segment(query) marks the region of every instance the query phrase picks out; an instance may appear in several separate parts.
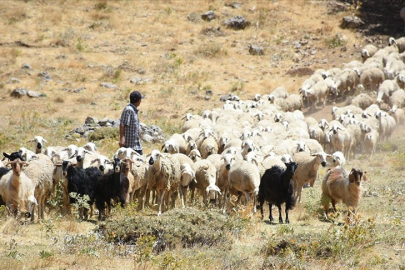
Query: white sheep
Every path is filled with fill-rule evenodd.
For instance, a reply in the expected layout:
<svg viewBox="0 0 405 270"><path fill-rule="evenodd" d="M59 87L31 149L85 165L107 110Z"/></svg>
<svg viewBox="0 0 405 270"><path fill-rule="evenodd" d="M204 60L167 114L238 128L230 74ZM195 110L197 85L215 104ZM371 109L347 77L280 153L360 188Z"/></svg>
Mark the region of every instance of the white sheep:
<svg viewBox="0 0 405 270"><path fill-rule="evenodd" d="M405 107L405 92L403 89L399 89L394 92L393 92L389 98L389 104L392 110L397 110L395 109L400 108Z"/></svg>
<svg viewBox="0 0 405 270"><path fill-rule="evenodd" d="M91 152L98 152L95 143L91 142L86 143L83 147L85 149Z"/></svg>
<svg viewBox="0 0 405 270"><path fill-rule="evenodd" d="M34 196L35 186L31 179L22 171L22 167L28 165L27 163L17 158L14 160L7 163L6 166L11 165L11 170L7 173L2 176L0 180L0 194L10 214L16 214L20 211L25 212L27 217L31 217L32 222L34 219L34 210L37 202Z"/></svg>
<svg viewBox="0 0 405 270"><path fill-rule="evenodd" d="M327 154L323 152L319 153L311 154L304 152L300 152L295 154L292 158L298 165L293 177L294 189L294 194L296 199L301 203L301 192L303 187L305 183L309 183L312 188L315 181L318 177L319 167L322 165L324 168L326 165Z"/></svg>
<svg viewBox="0 0 405 270"><path fill-rule="evenodd" d="M30 161L28 167L24 168L24 173L31 179L34 184L35 190L35 197L38 203L38 218L44 219L44 212L47 200L50 196L54 190L54 174L55 166L52 161L47 155L43 154L37 154L38 158Z"/></svg>
<svg viewBox="0 0 405 270"><path fill-rule="evenodd" d="M181 134L175 133L166 141L165 142L162 147L162 150L166 153L174 154L175 153L181 153L185 154L186 152L187 143L183 136Z"/></svg>
<svg viewBox="0 0 405 270"><path fill-rule="evenodd" d="M385 78L384 72L381 69L373 67L362 72L361 76L360 77L360 83L364 88L367 92L377 91L378 88Z"/></svg>
<svg viewBox="0 0 405 270"><path fill-rule="evenodd" d="M154 175L152 171L153 170L153 166L149 165L146 160L144 161L140 159L138 159L134 160L130 159L132 162L131 171L134 178L134 182L132 188L132 201L133 201L138 190L138 209L141 210L144 208L144 197L146 193L148 188L148 183L151 176L151 179Z"/></svg>
<svg viewBox="0 0 405 270"><path fill-rule="evenodd" d="M405 69L405 64L402 60L394 60L390 65L390 66L384 68L384 74L386 79L394 79L394 77L398 75L401 71Z"/></svg>
<svg viewBox="0 0 405 270"><path fill-rule="evenodd" d="M363 140L364 148L365 152L371 156L374 154L376 149L377 143L379 139L379 133L374 130L372 130L372 131L365 134L364 137L364 142Z"/></svg>
<svg viewBox="0 0 405 270"><path fill-rule="evenodd" d="M202 159L201 155L198 149L193 149L188 156L193 162L195 162L201 159Z"/></svg>
<svg viewBox="0 0 405 270"><path fill-rule="evenodd" d="M158 194L159 198L159 207L158 216L161 216L162 212L162 208L164 203L164 199L166 198L166 206L169 206L170 203L173 208L175 204L175 196L180 184L181 176L180 163L178 159L169 154L162 154L157 150L153 150L150 155L149 164L153 166L154 174L155 177L153 185L151 182L151 188L154 188ZM171 199L171 202L168 200Z"/></svg>
<svg viewBox="0 0 405 270"><path fill-rule="evenodd" d="M208 160L203 159L197 161L194 163L195 169L195 174L196 182L195 186L200 192L203 197L203 202L206 206L208 203L208 196L210 192L217 192L220 196L221 192L220 189L216 185L217 171L214 165ZM192 190L192 200L194 197L194 190Z"/></svg>
<svg viewBox="0 0 405 270"><path fill-rule="evenodd" d="M45 143L47 143L47 141L41 136L35 136L34 139L29 140L28 142L30 142L34 143L35 151L34 151L36 154L41 153Z"/></svg>
<svg viewBox="0 0 405 270"><path fill-rule="evenodd" d="M364 110L365 109L374 103L372 98L367 94L363 93L360 94L350 100L350 105L353 105L358 107Z"/></svg>
<svg viewBox="0 0 405 270"><path fill-rule="evenodd" d="M390 115L385 112L381 111L377 111L375 115L375 117L379 120L380 124L380 129L379 127L380 134L380 138L381 140L385 140L389 138L391 135L396 125L395 119Z"/></svg>
<svg viewBox="0 0 405 270"><path fill-rule="evenodd" d="M349 159L350 151L352 150L353 144L353 139L351 135L347 129L337 125L333 125L330 130L329 132L331 143L333 147L334 151L339 151L343 152L346 158Z"/></svg>
<svg viewBox="0 0 405 270"><path fill-rule="evenodd" d="M268 100L269 98L269 101L273 100L275 98L284 98L284 99L288 96L288 92L287 91L283 86L280 86L276 88L270 93Z"/></svg>
<svg viewBox="0 0 405 270"><path fill-rule="evenodd" d="M329 163L331 164L330 167L335 167L337 166L344 167L345 163L346 165L346 160L343 153L339 151L337 151L332 154L333 155L328 155L327 158L328 161L330 161Z"/></svg>
<svg viewBox="0 0 405 270"><path fill-rule="evenodd" d="M218 145L216 137L210 136L203 140L199 148L200 154L201 152L201 157L205 159L206 158L210 155L219 153L218 152Z"/></svg>
<svg viewBox="0 0 405 270"><path fill-rule="evenodd" d="M95 159L91 160L89 167L90 166L97 167L103 174L108 172L108 171L113 169L113 163L109 158L105 156L100 154Z"/></svg>
<svg viewBox="0 0 405 270"><path fill-rule="evenodd" d="M388 41L388 45L390 46L394 46L394 47L398 48L398 52L401 53L405 51L405 38L403 37L402 37L398 39L393 38L395 37L390 37ZM404 21L405 22L404 18L405 14L405 7L403 8L402 8L400 13L401 17Z"/></svg>
<svg viewBox="0 0 405 270"><path fill-rule="evenodd" d="M259 189L260 181L260 174L259 170L257 166L247 161L243 160L235 160L231 165L228 175L229 186L227 190L227 194L232 189L238 192L245 195L247 202L252 201L254 213L256 213L256 209L255 204Z"/></svg>
<svg viewBox="0 0 405 270"><path fill-rule="evenodd" d="M39 156L32 151L27 149L28 148L22 147L19 149L19 151L21 155L24 159L27 163L28 162L33 159L37 159L38 157Z"/></svg>
<svg viewBox="0 0 405 270"><path fill-rule="evenodd" d="M115 153L113 157L116 158L122 159L129 158L134 159L134 157L139 156L140 156L134 149L130 148L120 147ZM74 152L76 153L79 151L77 150Z"/></svg>
<svg viewBox="0 0 405 270"><path fill-rule="evenodd" d="M371 44L366 44L368 45L364 46L361 52L361 57L363 58L363 62L364 61L368 58L372 57L377 51L378 49L375 45Z"/></svg>
<svg viewBox="0 0 405 270"><path fill-rule="evenodd" d="M397 108L399 109L392 109L389 111L390 115L392 115L393 116L395 120L397 125L403 125L405 122L405 113L403 109L401 108Z"/></svg>

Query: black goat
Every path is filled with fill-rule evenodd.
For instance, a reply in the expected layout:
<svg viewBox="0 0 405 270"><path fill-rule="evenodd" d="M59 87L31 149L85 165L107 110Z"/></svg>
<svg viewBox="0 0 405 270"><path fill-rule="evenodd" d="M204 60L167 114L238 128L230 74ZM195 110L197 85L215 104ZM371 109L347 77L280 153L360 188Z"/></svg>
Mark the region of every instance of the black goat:
<svg viewBox="0 0 405 270"><path fill-rule="evenodd" d="M103 215L105 217L105 204L107 204L108 215L109 214L112 206L112 200L121 202L121 207L125 207L125 204L128 193L129 187L129 181L127 177L122 173L121 166L121 160L117 158L114 158L113 170L110 171L100 176L97 191L95 195L95 202L96 206L99 211L99 220L101 220Z"/></svg>
<svg viewBox="0 0 405 270"><path fill-rule="evenodd" d="M76 198L69 195L73 192L81 196L87 195L90 199L86 201L89 207L91 207L94 201L96 190L98 186L98 182L102 174L97 168L91 167L84 169L76 167L75 165L68 161L64 161L62 165L63 173L64 177L66 178L68 183L67 188L68 192L68 196L70 196L70 203L76 203ZM80 205L79 212L79 217L82 219L88 219L88 208Z"/></svg>
<svg viewBox="0 0 405 270"><path fill-rule="evenodd" d="M18 158L22 161L24 161L26 160L22 157L21 152L13 152L10 154L4 153L3 151L3 156L4 156L2 160L8 159L9 161L13 161Z"/></svg>
<svg viewBox="0 0 405 270"><path fill-rule="evenodd" d="M293 184L291 180L298 165L296 162L285 163L287 167L285 170L278 166L274 166L271 168L266 170L264 174L261 179L259 190L258 200L260 204L260 208L262 217L263 220L263 207L264 201L269 202L269 210L270 214L269 216L270 222L273 222L272 209L272 205L274 204L278 207L279 213L279 222L283 223L281 211L281 204L285 203L285 213L286 217L285 222L289 224L288 210L292 210L295 205L296 201L293 195Z"/></svg>

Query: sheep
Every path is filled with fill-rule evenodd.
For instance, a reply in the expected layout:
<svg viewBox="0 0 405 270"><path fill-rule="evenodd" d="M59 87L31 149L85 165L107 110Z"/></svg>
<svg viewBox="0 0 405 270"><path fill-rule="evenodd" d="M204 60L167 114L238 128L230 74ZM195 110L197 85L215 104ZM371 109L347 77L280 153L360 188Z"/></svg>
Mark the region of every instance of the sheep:
<svg viewBox="0 0 405 270"><path fill-rule="evenodd" d="M275 98L284 98L284 99L288 96L288 92L287 91L283 86L279 86L272 91L271 92L268 98L269 100L269 101Z"/></svg>
<svg viewBox="0 0 405 270"><path fill-rule="evenodd" d="M394 79L401 71L405 69L405 64L402 60L394 60L390 65L390 66L384 68L384 74L386 79Z"/></svg>
<svg viewBox="0 0 405 270"><path fill-rule="evenodd" d="M334 84L331 88L331 93L333 93L337 99L338 95L342 98L344 98L344 96L345 92L349 92L353 94L354 94L355 91L359 81L359 77L355 70L344 70L338 76L335 80Z"/></svg>
<svg viewBox="0 0 405 270"><path fill-rule="evenodd" d="M272 209L272 205L274 204L278 207L279 213L279 224L283 223L281 211L281 204L284 203L286 204L285 209L285 221L287 224L290 223L288 215L288 211L293 209L295 205L296 201L293 192L293 185L291 181L295 172L297 168L297 163L293 162L284 164L286 165L286 169L276 166L266 170L266 171L261 179L259 189L258 202L260 203L261 217L263 220L263 207L264 201L269 202L269 216L270 222L273 222Z"/></svg>
<svg viewBox="0 0 405 270"><path fill-rule="evenodd" d="M360 83L364 88L367 92L377 91L378 88L385 78L384 72L380 69L375 67L373 67L362 72L361 76L360 77Z"/></svg>
<svg viewBox="0 0 405 270"><path fill-rule="evenodd" d="M34 139L29 140L28 142L30 142L34 143L35 147L35 152L36 154L41 153L44 146L45 145L43 144L48 142L41 136L35 136Z"/></svg>
<svg viewBox="0 0 405 270"><path fill-rule="evenodd" d="M91 152L98 152L95 143L91 142L86 143L83 147L85 149Z"/></svg>
<svg viewBox="0 0 405 270"><path fill-rule="evenodd" d="M163 144L162 149L166 153L174 154L175 153L181 153L185 154L187 145L186 141L182 135L175 133Z"/></svg>
<svg viewBox="0 0 405 270"><path fill-rule="evenodd" d="M61 151L67 151L67 154L69 158L74 155L75 152L76 154L78 147L78 146L72 144L62 149Z"/></svg>
<svg viewBox="0 0 405 270"><path fill-rule="evenodd" d="M392 110L397 110L395 109L405 107L405 92L403 89L399 89L392 93L392 94L389 98L389 105L390 105Z"/></svg>
<svg viewBox="0 0 405 270"><path fill-rule="evenodd" d="M244 194L248 202L253 200L253 209L255 214L256 212L255 201L259 191L260 179L260 174L257 166L247 161L243 160L235 160L231 165L228 174L228 180L229 186L226 192L228 194L231 189L233 189L239 193ZM223 210L225 211L225 207Z"/></svg>
<svg viewBox="0 0 405 270"><path fill-rule="evenodd" d="M346 158L348 159L353 146L354 141L352 137L350 132L347 129L337 125L333 125L330 130L329 132L331 143L333 147L334 151L339 151L343 152Z"/></svg>
<svg viewBox="0 0 405 270"><path fill-rule="evenodd" d="M323 152L312 154L312 155L308 153L304 152L300 152L295 154L292 158L294 162L298 163L298 166L293 177L294 189L294 195L298 202L301 202L301 194L302 188L305 183L310 183L310 186L313 187L315 180L318 178L319 166L326 167L326 162L327 154Z"/></svg>
<svg viewBox="0 0 405 270"><path fill-rule="evenodd" d="M403 37L402 37L398 39L393 38L395 37L390 37L388 41L388 45L391 46L398 48L398 52L401 53L405 51L405 38ZM405 18L405 7L401 9L400 14L401 18L405 21L404 16Z"/></svg>
<svg viewBox="0 0 405 270"><path fill-rule="evenodd" d="M201 152L201 157L205 159L206 158L210 155L219 153L218 152L218 145L216 137L210 136L203 140L199 148L200 154Z"/></svg>
<svg viewBox="0 0 405 270"><path fill-rule="evenodd" d="M113 169L106 173L99 176L96 186L94 194L94 198L96 206L99 211L99 215L98 219L101 220L105 217L105 204L107 204L107 208L108 214L110 214L112 203L111 205L111 200L117 200L121 203L121 207L125 207L126 200L128 195L129 183L128 177L123 174L121 166L123 162L118 158L114 158L113 165Z"/></svg>
<svg viewBox="0 0 405 270"><path fill-rule="evenodd" d="M188 156L194 163L199 160L202 159L201 155L198 149L193 149Z"/></svg>
<svg viewBox="0 0 405 270"><path fill-rule="evenodd" d="M366 172L364 172L360 169L352 168L349 174L341 167L336 167L336 168L329 170L325 175L322 182L322 196L321 201L324 211L325 218L328 219L328 213L330 201L332 204L334 211L336 211L336 205L340 200L350 208L353 208L353 214L360 201L362 194L362 189L361 184L362 180L367 182ZM348 216L348 220L350 217L351 209L349 209Z"/></svg>
<svg viewBox="0 0 405 270"><path fill-rule="evenodd" d="M165 197L165 193L167 192L167 196L166 205L169 206L169 199L172 198L171 203L172 209L175 205L175 196L177 196L177 191L181 180L181 176L180 163L178 159L169 154L164 155L157 150L153 150L150 155L149 164L153 166L155 177L155 182L153 188L158 192L159 200L159 205L158 216L161 216L162 212L163 201Z"/></svg>
<svg viewBox="0 0 405 270"><path fill-rule="evenodd" d="M44 154L37 154L38 158L33 160L29 161L29 166L23 170L26 175L31 179L34 184L35 188L35 197L38 203L38 218L44 219L44 212L47 200L50 196L54 190L54 183L55 185L54 176L54 171L55 167L52 161L49 157Z"/></svg>
<svg viewBox="0 0 405 270"><path fill-rule="evenodd" d="M14 214L18 214L18 212L25 212L25 216L29 218L30 217L32 222L34 219L34 210L37 204L34 194L35 190L35 186L31 179L22 171L23 166L28 166L28 163L18 158L13 160L8 162L5 167L2 167L0 171L1 176L0 179L0 195L5 203L9 213ZM4 156L10 159L10 156L4 153ZM11 170L5 168L11 164Z"/></svg>
<svg viewBox="0 0 405 270"><path fill-rule="evenodd" d="M324 107L326 103L326 98L329 93L330 89L330 85L328 85L327 81L323 80L318 82L309 89L304 89L300 90L302 95L304 99L308 100L309 103L312 104L311 108L315 108L316 109L318 108L317 104L322 101L322 106Z"/></svg>
<svg viewBox="0 0 405 270"><path fill-rule="evenodd" d="M403 109L401 108L397 109L392 109L389 111L390 115L392 115L393 116L395 120L397 125L401 125L405 123L405 113Z"/></svg>
<svg viewBox="0 0 405 270"><path fill-rule="evenodd" d="M114 155L114 158L118 157L120 159L131 158L131 159L137 156L140 156L134 149L130 148L120 147L116 152ZM77 150L76 151L77 153Z"/></svg>
<svg viewBox="0 0 405 270"><path fill-rule="evenodd" d="M22 147L19 149L19 151L26 162L28 162L33 159L37 159L38 157L39 156L32 151L27 149L28 148Z"/></svg>
<svg viewBox="0 0 405 270"><path fill-rule="evenodd" d="M375 153L375 152L378 140L379 140L379 134L376 132L369 132L364 135L364 141L363 141L365 152L371 156Z"/></svg>
<svg viewBox="0 0 405 270"><path fill-rule="evenodd" d="M378 48L372 44L368 44L362 49L361 54L361 56L363 59L364 62L366 59L371 57L377 52Z"/></svg>
<svg viewBox="0 0 405 270"><path fill-rule="evenodd" d="M103 174L113 169L112 162L105 156L100 154L99 156L98 156L90 162L90 166L94 166L98 168Z"/></svg>
<svg viewBox="0 0 405 270"><path fill-rule="evenodd" d="M72 203L76 203L79 196L83 197L84 200L87 195L85 202L86 204L79 203L79 219L88 219L88 210L94 202L95 194L95 190L98 188L97 185L102 174L97 168L91 167L85 169L75 166L75 164L70 161L63 161L62 166L63 175L66 180L65 192L67 195L64 200L70 197L67 204L70 206ZM67 212L70 213L70 210ZM76 196L72 195L76 194Z"/></svg>
<svg viewBox="0 0 405 270"><path fill-rule="evenodd" d="M144 206L144 197L148 188L148 183L149 177L152 177L153 173L152 171L151 173L152 167L143 160L139 159L135 160L130 159L126 159L131 163L131 165L130 169L134 179L134 183L133 183L131 192L132 202L134 199L135 195L139 190L138 195L138 210L142 210Z"/></svg>
<svg viewBox="0 0 405 270"><path fill-rule="evenodd" d="M195 162L194 164L195 170L195 174L196 182L195 187L199 190L203 197L203 202L206 206L208 202L208 196L209 192L218 192L219 195L221 195L221 191L216 185L217 171L214 165L208 160L203 159ZM194 198L194 191L192 188L192 193L191 197Z"/></svg>
<svg viewBox="0 0 405 270"><path fill-rule="evenodd" d="M390 115L385 112L379 111L378 110L375 114L376 119L378 119L380 123L380 129L379 127L380 134L380 138L381 140L385 140L389 138L391 135L396 125L395 119Z"/></svg>
<svg viewBox="0 0 405 270"><path fill-rule="evenodd" d="M368 107L373 104L373 100L368 94L362 93L358 95L350 100L350 105L353 105L358 107L364 110Z"/></svg>
<svg viewBox="0 0 405 270"><path fill-rule="evenodd" d="M302 98L300 95L296 94L291 94L285 99L287 107L283 109L287 109L283 111L288 111L292 112L296 110L301 110L303 106Z"/></svg>
<svg viewBox="0 0 405 270"><path fill-rule="evenodd" d="M335 167L337 166L344 167L345 163L346 165L346 160L343 153L339 151L337 151L332 154L333 155L328 155L327 158L327 160L331 160L331 167Z"/></svg>

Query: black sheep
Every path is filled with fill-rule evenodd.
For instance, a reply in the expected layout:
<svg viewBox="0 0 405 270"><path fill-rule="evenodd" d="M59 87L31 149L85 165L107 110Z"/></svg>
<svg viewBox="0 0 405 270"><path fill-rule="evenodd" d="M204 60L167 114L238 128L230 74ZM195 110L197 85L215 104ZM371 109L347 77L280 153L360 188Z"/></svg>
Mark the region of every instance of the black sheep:
<svg viewBox="0 0 405 270"><path fill-rule="evenodd" d="M263 207L264 201L269 202L269 210L270 214L269 216L270 222L273 222L272 209L272 205L274 204L278 207L279 211L279 222L283 223L281 211L281 204L285 203L286 223L289 223L288 210L292 210L295 205L296 201L293 195L293 187L292 178L296 169L298 164L294 162L289 162L291 163L286 163L286 170L278 166L274 166L271 168L266 170L264 174L261 179L259 190L258 200L260 204L261 214L263 220Z"/></svg>
<svg viewBox="0 0 405 270"><path fill-rule="evenodd" d="M97 168L91 167L84 169L76 167L75 165L68 161L64 161L62 165L64 177L67 179L68 185L67 187L70 198L70 203L76 203L76 198L70 196L72 192L76 193L81 196L87 195L90 199L86 202L90 207L93 203L95 198L95 191L98 185L98 180L102 174ZM86 219L88 218L88 208L84 207L80 207L79 212L79 217Z"/></svg>
<svg viewBox="0 0 405 270"><path fill-rule="evenodd" d="M124 207L128 193L129 185L129 181L127 177L122 173L121 166L121 162L119 158L114 158L113 170L111 170L105 174L102 175L99 179L97 191L95 197L95 202L96 206L99 211L99 219L101 220L103 215L105 215L105 205L106 203L109 214L112 206L111 200L119 201L122 207Z"/></svg>

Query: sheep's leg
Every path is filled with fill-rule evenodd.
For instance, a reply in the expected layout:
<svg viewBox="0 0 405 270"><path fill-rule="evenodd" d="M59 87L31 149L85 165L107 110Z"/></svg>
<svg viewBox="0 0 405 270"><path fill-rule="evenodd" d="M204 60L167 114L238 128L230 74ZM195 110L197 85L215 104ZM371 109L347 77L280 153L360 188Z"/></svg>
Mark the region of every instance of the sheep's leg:
<svg viewBox="0 0 405 270"><path fill-rule="evenodd" d="M289 208L288 209L287 204L285 208L285 213L286 219L285 220L286 224L289 224L290 223L288 214Z"/></svg>
<svg viewBox="0 0 405 270"><path fill-rule="evenodd" d="M138 206L138 210L143 210L144 206L144 198L146 191L146 187L141 187L139 190L139 192L137 196Z"/></svg>
<svg viewBox="0 0 405 270"><path fill-rule="evenodd" d="M279 213L279 223L282 224L283 223L282 214L281 208L281 204L278 204L277 206Z"/></svg>
<svg viewBox="0 0 405 270"><path fill-rule="evenodd" d="M180 195L182 204L182 208L185 208L186 207L186 203L187 187L184 187L180 186Z"/></svg>
<svg viewBox="0 0 405 270"><path fill-rule="evenodd" d="M274 220L274 219L272 215L272 205L273 204L269 203L269 219L272 224Z"/></svg>
<svg viewBox="0 0 405 270"><path fill-rule="evenodd" d="M226 207L229 202L228 197L229 189L228 187L224 190L223 197L224 195L223 206L222 211L224 215L226 212Z"/></svg>
<svg viewBox="0 0 405 270"><path fill-rule="evenodd" d="M264 219L264 215L263 208L264 200L260 200L259 204L260 203L261 218L262 221Z"/></svg>
<svg viewBox="0 0 405 270"><path fill-rule="evenodd" d="M165 193L166 190L164 188L161 192L160 190L159 199L159 207L158 216L161 216L162 212L162 207L164 199Z"/></svg>

